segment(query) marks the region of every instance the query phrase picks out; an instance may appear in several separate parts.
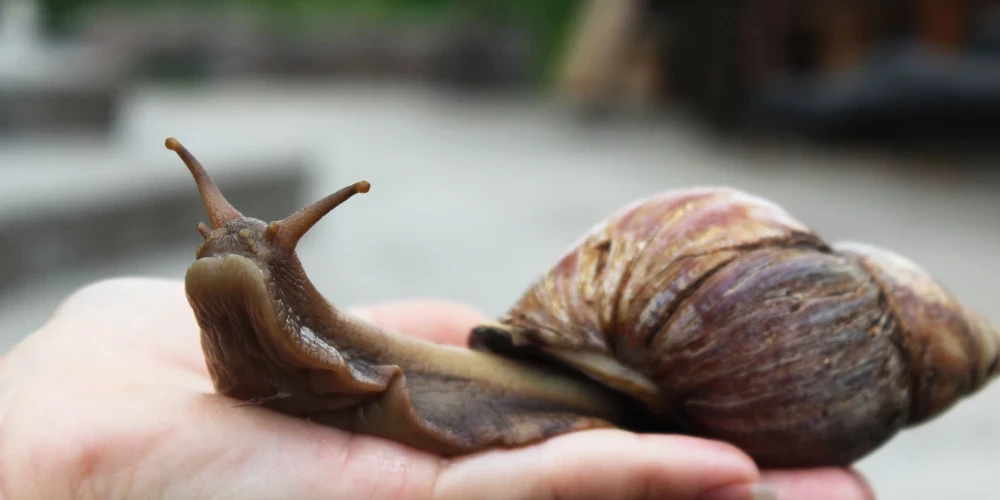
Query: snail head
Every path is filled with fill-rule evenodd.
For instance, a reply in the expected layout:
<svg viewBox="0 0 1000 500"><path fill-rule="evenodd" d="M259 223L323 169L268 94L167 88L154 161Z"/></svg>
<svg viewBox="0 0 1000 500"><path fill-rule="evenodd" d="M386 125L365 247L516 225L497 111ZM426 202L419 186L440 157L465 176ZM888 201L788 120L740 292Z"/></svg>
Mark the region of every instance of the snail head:
<svg viewBox="0 0 1000 500"><path fill-rule="evenodd" d="M281 220L267 223L255 218L244 216L227 201L201 164L179 141L172 137L167 139L165 145L179 156L193 176L208 217L208 224L199 223L196 228L205 240L195 253L198 259L228 255L240 255L256 262L269 261L277 257L287 257L292 255L300 239L329 212L356 194L369 192L370 184L366 181L358 181L335 192L297 211Z"/></svg>

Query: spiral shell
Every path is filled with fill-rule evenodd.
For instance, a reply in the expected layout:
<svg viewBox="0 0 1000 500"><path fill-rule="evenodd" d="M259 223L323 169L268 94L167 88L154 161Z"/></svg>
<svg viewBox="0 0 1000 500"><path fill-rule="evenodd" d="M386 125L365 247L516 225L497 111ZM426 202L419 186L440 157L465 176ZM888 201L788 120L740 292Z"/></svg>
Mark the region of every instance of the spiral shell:
<svg viewBox="0 0 1000 500"><path fill-rule="evenodd" d="M847 465L877 448L903 428L931 419L996 376L1000 359L1000 335L993 326L967 309L915 264L889 251L858 243L830 245L774 203L725 187L667 192L629 205L594 227L549 269L498 321L515 347L535 349L639 400L660 419L694 434L732 442L765 466ZM469 344L482 350L489 347L474 335Z"/></svg>

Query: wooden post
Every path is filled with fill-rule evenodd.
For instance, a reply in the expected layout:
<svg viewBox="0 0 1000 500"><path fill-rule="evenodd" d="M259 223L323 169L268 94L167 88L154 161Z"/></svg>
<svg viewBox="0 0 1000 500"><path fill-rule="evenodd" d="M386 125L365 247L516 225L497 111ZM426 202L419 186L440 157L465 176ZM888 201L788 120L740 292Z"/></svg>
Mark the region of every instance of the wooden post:
<svg viewBox="0 0 1000 500"><path fill-rule="evenodd" d="M820 34L821 66L824 72L835 72L857 67L871 48L876 9L870 4L871 0L820 0L813 3L813 25L817 27Z"/></svg>
<svg viewBox="0 0 1000 500"><path fill-rule="evenodd" d="M558 92L575 104L582 105L595 104L617 94L623 88L622 74L629 65L636 49L638 28L641 21L641 2L637 0L590 0L583 7L570 40L558 82Z"/></svg>
<svg viewBox="0 0 1000 500"><path fill-rule="evenodd" d="M919 0L918 15L918 32L921 39L933 47L942 51L953 52L959 50L965 41L969 11L969 0Z"/></svg>

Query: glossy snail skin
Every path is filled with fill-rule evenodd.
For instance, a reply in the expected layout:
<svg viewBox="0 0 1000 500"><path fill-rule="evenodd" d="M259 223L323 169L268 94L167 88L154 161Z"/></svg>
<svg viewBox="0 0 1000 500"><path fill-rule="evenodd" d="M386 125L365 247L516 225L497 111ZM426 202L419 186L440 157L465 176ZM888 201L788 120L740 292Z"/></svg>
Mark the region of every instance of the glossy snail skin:
<svg viewBox="0 0 1000 500"><path fill-rule="evenodd" d="M201 332L207 366L218 393L345 430L384 437L435 453L452 455L532 443L564 433L612 425L640 431L684 432L724 440L742 448L762 466L796 467L849 464L880 446L902 428L934 417L996 376L1000 338L994 327L964 308L916 266L895 254L860 244L829 245L774 204L732 189L697 189L664 193L629 205L596 226L534 283L503 317L470 331L469 349L440 345L390 332L343 313L323 298L307 277L294 251L297 243L313 225L342 202L370 188L364 180L349 186L279 221L268 223L243 215L226 202L201 165L174 139L166 144L182 158L195 179L211 225L197 226L204 239L185 277L186 293Z"/></svg>

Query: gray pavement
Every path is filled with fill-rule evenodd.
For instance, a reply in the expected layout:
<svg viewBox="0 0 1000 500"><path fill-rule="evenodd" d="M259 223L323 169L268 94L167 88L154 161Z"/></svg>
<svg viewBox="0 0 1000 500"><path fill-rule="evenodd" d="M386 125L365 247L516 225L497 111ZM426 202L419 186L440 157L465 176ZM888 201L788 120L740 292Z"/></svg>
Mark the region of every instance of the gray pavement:
<svg viewBox="0 0 1000 500"><path fill-rule="evenodd" d="M305 238L299 253L313 281L333 301L346 304L412 296L449 297L469 302L492 314L500 313L524 287L593 223L623 203L660 190L699 185L727 185L752 191L778 202L830 240L855 239L897 249L921 264L966 302L1000 323L1000 201L996 193L1000 183L958 174L934 174L927 164L901 163L887 157L779 147L747 149L715 143L676 123L622 123L600 129L582 126L550 106L528 102L465 100L418 89L359 85L328 88L319 85L275 88L264 84L232 83L201 90L137 89L130 98L127 115L107 148L115 153L146 158L167 154L161 143L166 136L176 135L212 169L211 159L235 151L296 148L311 160L310 200L363 177L373 183L371 192L339 209ZM903 434L859 465L884 499L996 499L995 475L1000 466L1000 382L935 421ZM131 259L53 276L41 276L0 300L0 353L37 326L66 294L92 280L123 274L140 274L181 278L195 245L195 239ZM182 175L169 182L189 182Z"/></svg>

